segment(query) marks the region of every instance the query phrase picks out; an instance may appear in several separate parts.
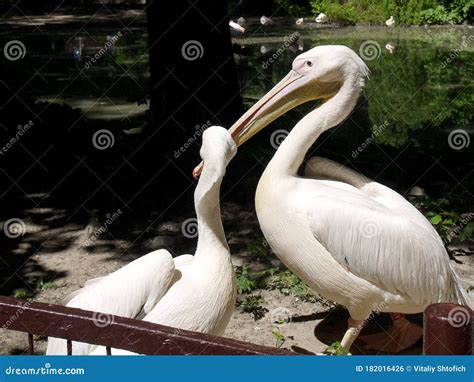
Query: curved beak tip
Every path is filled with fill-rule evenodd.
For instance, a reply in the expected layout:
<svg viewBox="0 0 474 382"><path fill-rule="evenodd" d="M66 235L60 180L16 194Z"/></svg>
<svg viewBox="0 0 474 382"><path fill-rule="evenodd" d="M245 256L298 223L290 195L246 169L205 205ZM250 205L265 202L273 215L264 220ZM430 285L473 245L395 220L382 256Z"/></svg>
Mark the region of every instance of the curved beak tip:
<svg viewBox="0 0 474 382"><path fill-rule="evenodd" d="M203 167L203 162L202 162L197 166L195 167L192 173L194 178L197 179L200 177Z"/></svg>

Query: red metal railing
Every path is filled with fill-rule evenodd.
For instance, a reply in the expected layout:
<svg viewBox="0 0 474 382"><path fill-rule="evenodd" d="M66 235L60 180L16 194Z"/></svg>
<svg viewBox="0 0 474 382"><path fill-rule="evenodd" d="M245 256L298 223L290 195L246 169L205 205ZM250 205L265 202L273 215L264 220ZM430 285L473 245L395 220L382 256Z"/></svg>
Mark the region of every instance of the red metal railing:
<svg viewBox="0 0 474 382"><path fill-rule="evenodd" d="M111 348L125 349L140 354L154 355L158 354L167 355L296 355L296 353L281 349L257 345L241 341L173 328L148 322L115 316L57 305L37 302L28 302L8 297L0 296L0 328L28 333L29 353L34 355L34 344L33 335L41 335L66 339L68 354L72 354L72 341L105 346L109 355ZM424 315L424 354L472 354L472 311L469 307L453 304L432 304L426 308ZM100 317L109 317L105 322L101 321Z"/></svg>
<svg viewBox="0 0 474 382"><path fill-rule="evenodd" d="M33 335L41 335L66 339L68 354L72 354L72 341L105 346L109 355L111 348L128 350L136 353L150 355L160 354L165 355L295 355L295 353L280 349L252 344L247 342L178 329L143 321L115 316L107 322L98 321L97 317L101 317L100 313L51 304L36 302L28 302L8 297L0 296L0 328L28 333L29 353L34 355L34 346Z"/></svg>

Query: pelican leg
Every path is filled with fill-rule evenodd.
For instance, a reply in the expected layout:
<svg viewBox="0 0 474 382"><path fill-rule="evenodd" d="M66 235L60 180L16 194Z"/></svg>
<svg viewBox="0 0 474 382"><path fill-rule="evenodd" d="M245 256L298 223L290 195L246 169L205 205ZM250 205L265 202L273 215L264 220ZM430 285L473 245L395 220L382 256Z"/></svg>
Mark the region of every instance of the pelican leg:
<svg viewBox="0 0 474 382"><path fill-rule="evenodd" d="M386 330L380 333L365 336L361 339L367 344L366 349L381 351L389 353L398 353L413 346L422 336L423 332L422 328L406 319L405 314L395 313L390 313L392 321L392 326Z"/></svg>
<svg viewBox="0 0 474 382"><path fill-rule="evenodd" d="M348 350L350 350L350 348L362 329L365 321L359 320L355 320L349 317L348 322L348 328L344 335L342 340L341 341L341 346L342 346Z"/></svg>

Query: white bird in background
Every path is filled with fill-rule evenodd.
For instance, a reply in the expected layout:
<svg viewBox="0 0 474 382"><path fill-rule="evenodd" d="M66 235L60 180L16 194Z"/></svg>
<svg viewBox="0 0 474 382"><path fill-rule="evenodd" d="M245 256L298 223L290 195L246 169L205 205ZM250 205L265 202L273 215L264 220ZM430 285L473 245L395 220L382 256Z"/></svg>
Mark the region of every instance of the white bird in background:
<svg viewBox="0 0 474 382"><path fill-rule="evenodd" d="M326 14L322 13L320 13L316 18L316 20L315 18L316 23L326 23L328 20L328 18Z"/></svg>
<svg viewBox="0 0 474 382"><path fill-rule="evenodd" d="M384 48L388 50L390 54L393 54L395 50L395 45L391 43L387 43Z"/></svg>
<svg viewBox="0 0 474 382"><path fill-rule="evenodd" d="M240 25L237 23L231 20L230 22L229 20L229 26L231 31L231 35L240 35L245 33L245 28Z"/></svg>
<svg viewBox="0 0 474 382"><path fill-rule="evenodd" d="M146 315L142 320L173 327L217 335L223 334L233 312L236 296L235 276L221 220L219 199L220 187L227 165L236 153L236 146L228 131L221 127L211 126L203 134L203 144L200 152L205 165L194 195L199 236L195 255L184 255L173 259L170 253L165 250L155 251L136 260L115 272L102 278L89 281L85 287L73 293L66 306L107 313L98 317L112 320L113 315L136 318L142 309ZM102 354L106 354L105 347L73 342L73 354ZM66 354L66 341L50 337L46 354ZM130 354L130 352L112 349L112 354Z"/></svg>
<svg viewBox="0 0 474 382"><path fill-rule="evenodd" d="M246 22L246 21L244 17L240 17L237 19L237 23L241 26L245 26Z"/></svg>
<svg viewBox="0 0 474 382"><path fill-rule="evenodd" d="M386 26L391 27L393 27L395 25L395 21L393 16L389 16L391 17L385 22Z"/></svg>
<svg viewBox="0 0 474 382"><path fill-rule="evenodd" d="M420 313L430 303L449 302L467 305L467 296L450 264L449 257L437 232L421 213L398 193L342 165L326 159L316 157L309 160L306 167L306 177L299 176L298 171L308 150L321 134L342 122L354 108L369 71L364 62L350 49L344 46L320 46L301 54L294 60L292 70L229 129L239 146L274 120L296 106L318 98L325 102L300 120L281 144L260 179L255 198L256 210L262 231L273 251L288 268L299 276L314 290L326 298L345 306L350 313L349 326L341 342L344 347L349 348L373 311L383 312ZM386 333L378 335L369 346L395 352L413 345L420 337L422 329L411 323L401 314L392 314L393 325ZM197 176L200 170L199 165L193 173ZM391 336L395 342L388 342Z"/></svg>
<svg viewBox="0 0 474 382"><path fill-rule="evenodd" d="M295 22L296 25L302 25L304 22L304 18L298 18Z"/></svg>
<svg viewBox="0 0 474 382"><path fill-rule="evenodd" d="M260 21L261 25L265 26L268 25L273 24L273 20L272 20L264 15L262 17L261 15Z"/></svg>

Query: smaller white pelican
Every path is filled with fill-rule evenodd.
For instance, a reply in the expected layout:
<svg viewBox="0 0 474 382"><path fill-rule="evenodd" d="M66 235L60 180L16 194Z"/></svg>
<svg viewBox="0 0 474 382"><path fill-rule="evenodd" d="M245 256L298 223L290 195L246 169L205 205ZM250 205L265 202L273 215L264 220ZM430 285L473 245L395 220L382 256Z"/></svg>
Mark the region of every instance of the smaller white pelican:
<svg viewBox="0 0 474 382"><path fill-rule="evenodd" d="M387 43L385 46L385 50L386 49L388 50L390 54L393 54L395 50L395 46L391 43Z"/></svg>
<svg viewBox="0 0 474 382"><path fill-rule="evenodd" d="M304 18L298 18L295 22L296 25L302 25L304 22Z"/></svg>
<svg viewBox="0 0 474 382"><path fill-rule="evenodd" d="M395 21L393 16L389 16L391 17L385 22L386 26L391 27L393 27L395 25Z"/></svg>
<svg viewBox="0 0 474 382"><path fill-rule="evenodd" d="M273 24L273 20L272 20L264 15L262 17L261 15L260 21L261 25L263 25L264 26Z"/></svg>
<svg viewBox="0 0 474 382"><path fill-rule="evenodd" d="M326 23L328 20L328 18L326 14L322 13L320 13L316 18L316 20L315 18L316 23Z"/></svg>
<svg viewBox="0 0 474 382"><path fill-rule="evenodd" d="M245 28L240 25L237 23L231 20L230 22L229 20L229 26L231 31L231 35L240 35L245 33Z"/></svg>
<svg viewBox="0 0 474 382"><path fill-rule="evenodd" d="M245 26L246 22L246 21L244 17L240 17L237 19L237 23L241 26Z"/></svg>
<svg viewBox="0 0 474 382"><path fill-rule="evenodd" d="M227 165L236 153L236 145L228 131L221 127L211 126L203 134L203 145L200 152L204 163L203 172L195 191L194 200L198 224L199 236L195 255L184 255L173 259L170 253L165 250L155 251L136 260L107 276L89 281L86 286L69 296L67 306L106 313L98 316L98 326L113 322L114 315L132 318L139 318L141 310L146 314L143 320L173 327L218 335L223 334L233 312L236 296L235 276L221 220L219 199L220 187ZM95 354L106 354L105 348L83 343L73 342L72 350L74 355ZM47 354L66 354L66 340L49 338ZM131 354L130 352L113 349L113 354Z"/></svg>

